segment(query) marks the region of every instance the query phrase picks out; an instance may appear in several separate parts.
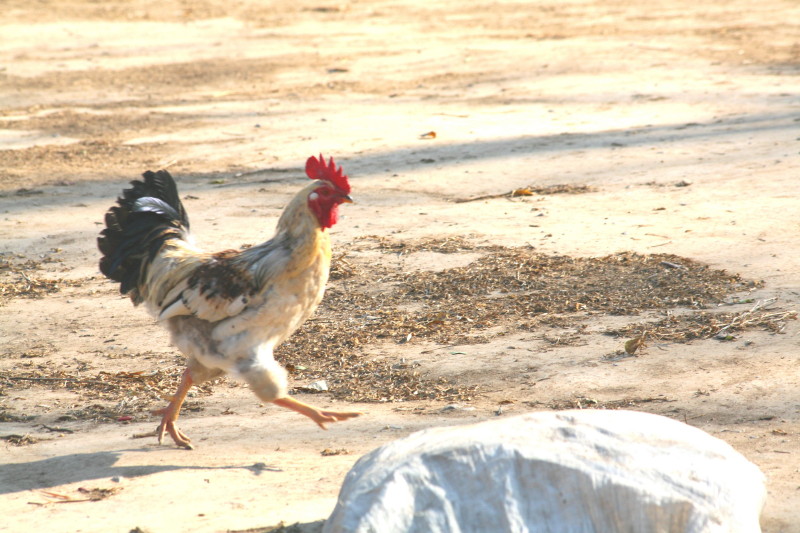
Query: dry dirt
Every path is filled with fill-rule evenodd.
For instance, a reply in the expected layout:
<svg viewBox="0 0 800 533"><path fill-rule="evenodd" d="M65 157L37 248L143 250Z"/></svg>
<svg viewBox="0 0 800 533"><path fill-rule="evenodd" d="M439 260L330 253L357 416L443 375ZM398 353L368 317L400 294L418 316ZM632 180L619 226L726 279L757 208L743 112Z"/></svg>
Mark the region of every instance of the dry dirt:
<svg viewBox="0 0 800 533"><path fill-rule="evenodd" d="M627 1L511 2L315 1L5 1L0 15L0 486L1 531L317 531L333 507L342 478L361 454L424 427L467 423L547 408L628 408L657 413L692 424L730 443L767 474L769 498L761 521L765 532L800 532L800 338L796 312L800 299L798 138L800 133L800 5L789 0L640 3ZM245 246L269 238L282 207L301 184L304 158L320 152L335 156L350 175L357 201L333 230L335 263L329 291L318 314L278 354L293 371L294 393L314 403L364 411L363 417L320 430L294 413L260 404L245 387L225 379L191 393L181 424L198 445L190 452L148 438L158 420L151 413L175 387L183 362L158 326L98 274L95 241L104 213L124 186L146 169L168 168L176 176L198 240L209 250ZM323 380L330 391L311 394Z"/></svg>

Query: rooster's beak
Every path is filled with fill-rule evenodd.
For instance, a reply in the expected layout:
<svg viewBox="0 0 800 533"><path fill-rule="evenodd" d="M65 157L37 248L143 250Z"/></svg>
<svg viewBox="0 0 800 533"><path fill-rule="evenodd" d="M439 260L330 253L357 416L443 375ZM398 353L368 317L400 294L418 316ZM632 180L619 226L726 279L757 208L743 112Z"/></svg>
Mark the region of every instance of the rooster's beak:
<svg viewBox="0 0 800 533"><path fill-rule="evenodd" d="M354 202L351 196L349 195L345 195L341 197L342 203L354 203Z"/></svg>

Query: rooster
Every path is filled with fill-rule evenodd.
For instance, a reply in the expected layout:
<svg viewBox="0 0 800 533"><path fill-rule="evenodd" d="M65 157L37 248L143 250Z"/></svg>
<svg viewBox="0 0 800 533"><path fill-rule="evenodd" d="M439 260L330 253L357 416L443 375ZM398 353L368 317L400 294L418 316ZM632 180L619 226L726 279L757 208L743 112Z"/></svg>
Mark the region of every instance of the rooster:
<svg viewBox="0 0 800 533"><path fill-rule="evenodd" d="M339 204L352 202L348 178L331 158L327 164L322 156L308 158L305 173L314 181L301 190L283 210L273 239L241 251L229 250L209 254L195 246L189 232L189 221L173 179L167 171L145 172L142 181L133 181L107 213L98 244L101 253L100 270L107 278L120 283L120 293L129 295L134 305L144 303L151 314L170 331L172 341L189 360L177 391L165 408L155 412L163 417L155 433L160 444L167 432L178 446L192 450L191 440L176 425L182 404L191 386L227 374L243 379L260 399L295 411L308 417L324 429L326 424L355 417L360 413L322 410L288 396L287 371L273 358L273 349L291 335L314 311L322 299L329 273L331 251L328 231L337 221Z"/></svg>

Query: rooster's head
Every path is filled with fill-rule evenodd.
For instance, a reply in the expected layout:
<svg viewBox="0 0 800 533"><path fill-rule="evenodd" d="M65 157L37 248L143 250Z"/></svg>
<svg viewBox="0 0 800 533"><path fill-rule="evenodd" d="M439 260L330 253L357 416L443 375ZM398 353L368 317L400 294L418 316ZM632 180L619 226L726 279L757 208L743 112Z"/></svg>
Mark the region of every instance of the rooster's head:
<svg viewBox="0 0 800 533"><path fill-rule="evenodd" d="M320 155L319 159L311 156L306 162L306 172L309 178L318 181L318 186L312 189L308 197L308 206L316 216L321 228L330 228L337 222L338 214L338 206L343 203L352 203L353 199L349 196L350 188L347 176L343 174L342 167L337 168L333 158L326 164L324 157Z"/></svg>

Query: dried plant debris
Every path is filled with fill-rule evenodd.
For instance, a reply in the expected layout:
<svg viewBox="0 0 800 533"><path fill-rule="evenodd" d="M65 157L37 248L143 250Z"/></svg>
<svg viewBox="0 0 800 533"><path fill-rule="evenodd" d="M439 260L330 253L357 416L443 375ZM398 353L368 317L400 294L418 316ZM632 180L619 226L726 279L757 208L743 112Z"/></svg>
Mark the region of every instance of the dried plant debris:
<svg viewBox="0 0 800 533"><path fill-rule="evenodd" d="M629 355L635 355L636 351L641 349L645 347L646 343L647 332L645 329L641 334L625 342L624 349L625 353Z"/></svg>
<svg viewBox="0 0 800 533"><path fill-rule="evenodd" d="M0 374L0 386L13 387L18 390L36 386L56 390L69 390L79 395L81 401L67 410L59 421L88 420L121 421L121 417L131 421L134 413L147 413L154 407L169 399L178 387L183 369L175 368L148 373L142 372L119 372L115 373L101 372L93 376L81 376L69 371L54 369L46 365L37 365L36 369L13 370ZM194 394L210 395L213 381L194 388ZM191 412L192 402L185 406Z"/></svg>
<svg viewBox="0 0 800 533"><path fill-rule="evenodd" d="M78 495L73 495L42 490L38 491L40 495L44 496L47 500L44 502L29 502L30 504L42 506L50 504L72 503L91 502L103 500L121 491L122 487L104 488L91 488L81 487L77 489Z"/></svg>
<svg viewBox="0 0 800 533"><path fill-rule="evenodd" d="M37 417L34 415L18 415L11 413L4 407L0 405L0 422L28 422L33 420Z"/></svg>
<svg viewBox="0 0 800 533"><path fill-rule="evenodd" d="M586 185L560 184L548 186L530 186L518 188L512 190L504 193L485 195L454 200L457 203L462 203L492 199L501 198L510 198L539 195L570 194L583 194L596 191L596 188Z"/></svg>
<svg viewBox="0 0 800 533"><path fill-rule="evenodd" d="M24 446L34 444L43 440L32 436L27 433L23 435L16 434L4 435L0 436L0 440L3 440L14 446Z"/></svg>
<svg viewBox="0 0 800 533"><path fill-rule="evenodd" d="M579 258L535 253L524 249L510 249L486 255L468 266L439 272L417 272L403 277L401 286L408 296L427 302L445 301L455 306L464 301L472 305L477 297L485 301L504 300L504 308L510 304L523 316L533 316L544 313L600 312L617 315L634 315L646 309L664 309L674 307L703 308L718 302L731 292L748 290L759 285L690 260L667 254L643 255L627 252L596 258ZM683 265L682 269L664 267L663 262Z"/></svg>
<svg viewBox="0 0 800 533"><path fill-rule="evenodd" d="M346 252L338 255L332 258L330 270L330 275L329 279L334 280L346 279L361 274L360 269L349 262L346 258Z"/></svg>
<svg viewBox="0 0 800 533"><path fill-rule="evenodd" d="M276 351L279 358L293 370L297 379L306 382L325 378L334 397L351 401L391 401L417 399L467 401L478 392L444 380L431 382L414 373L413 369L396 368L389 363L364 359L360 347L384 342L403 343L420 339L441 344L478 344L514 330L535 330L547 326L571 329L567 335L547 335L553 345L577 344L584 329L578 323L595 314L634 315L644 310L684 307L700 309L715 305L732 293L747 291L761 284L690 260L668 254L646 255L623 253L597 258L578 258L539 254L528 248L479 247L459 238L429 239L406 242L374 237L380 251L395 253L481 251L485 255L467 266L442 270L405 272L400 268L349 261L351 267L359 269L359 276L334 281L316 315Z"/></svg>
<svg viewBox="0 0 800 533"><path fill-rule="evenodd" d="M541 195L566 194L582 194L594 192L598 189L588 185L564 184L556 184L549 186L529 186L523 189L530 191L534 194Z"/></svg>
<svg viewBox="0 0 800 533"><path fill-rule="evenodd" d="M572 346L579 346L589 344L585 339L587 324L583 324L572 331L565 329L558 329L556 333L544 333L539 338L553 347Z"/></svg>
<svg viewBox="0 0 800 533"><path fill-rule="evenodd" d="M662 395L652 397L629 397L613 400L600 400L585 396L576 396L575 398L562 400L553 400L548 402L528 401L523 403L532 407L544 407L555 410L580 409L608 409L612 410L623 409L635 409L642 404L648 403L664 403L676 401L670 399Z"/></svg>
<svg viewBox="0 0 800 533"><path fill-rule="evenodd" d="M635 315L645 310L667 310L679 307L700 310L714 306L731 295L756 288L761 284L675 255L622 253L602 257L584 258L541 254L528 247L511 248L476 245L465 237L433 238L403 241L369 236L357 240L350 255L334 256L330 287L316 315L276 351L277 358L289 369L298 388L294 392L308 392L306 384L325 380L329 394L338 399L357 402L391 402L413 400L464 402L472 400L481 390L445 378L429 379L412 365L399 365L393 360L376 360L365 355L364 347L390 343L481 344L499 336L518 331L536 332L553 347L580 344L589 318L602 314ZM87 375L85 371L59 369L34 363L0 375L0 387L19 388L36 386L75 391L81 399L64 418L119 421L154 408L175 392L183 368L179 365L154 372L124 372ZM613 334L645 338L656 341L666 337L668 325L685 336L715 334L728 323L728 331L761 323L777 324L780 317L753 313L746 319L702 312L665 320L682 321L676 325L636 324ZM481 254L479 258L466 266L436 271L405 271L402 262L375 260L375 253L408 254L420 252ZM210 393L210 385L204 385L198 392ZM358 254L364 251L373 252L366 258ZM703 322L713 316L717 322ZM189 401L187 410L195 408Z"/></svg>
<svg viewBox="0 0 800 533"><path fill-rule="evenodd" d="M359 238L356 244L357 249L359 242L374 243L379 251L385 253L408 254L422 251L449 254L474 251L479 249L483 251L500 250L504 248L497 246L478 246L463 236L452 236L443 238L437 237L431 237L414 240L398 240L374 235L370 235Z"/></svg>
<svg viewBox="0 0 800 533"><path fill-rule="evenodd" d="M329 448L326 448L320 452L322 456L348 455L350 453L348 449L342 448L333 449Z"/></svg>
<svg viewBox="0 0 800 533"><path fill-rule="evenodd" d="M59 292L62 286L77 286L79 282L43 277L36 272L42 270L42 263L19 256L7 257L0 257L0 306L7 304L11 299L20 298L41 298L49 294ZM54 262L51 258L50 262Z"/></svg>
<svg viewBox="0 0 800 533"><path fill-rule="evenodd" d="M20 271L11 279L0 280L0 306L12 299L17 298L40 298L59 291L62 280L58 280L34 277L30 276L24 272Z"/></svg>
<svg viewBox="0 0 800 533"><path fill-rule="evenodd" d="M715 338L719 340L733 340L739 332L749 329L759 329L781 334L789 320L797 320L797 312L793 310L750 310L738 313L702 312L678 315L671 314L660 320L653 322L639 322L620 329L605 331L609 335L626 337L634 335L638 337L645 335L657 341L683 343L698 339Z"/></svg>
<svg viewBox="0 0 800 533"><path fill-rule="evenodd" d="M289 525L286 524L282 521L276 525L264 527L258 527L245 530L229 530L229 533L302 533L321 532L325 520L308 524L303 524L297 523Z"/></svg>

